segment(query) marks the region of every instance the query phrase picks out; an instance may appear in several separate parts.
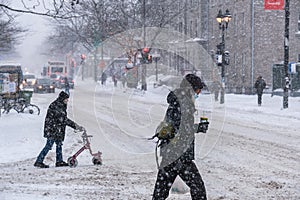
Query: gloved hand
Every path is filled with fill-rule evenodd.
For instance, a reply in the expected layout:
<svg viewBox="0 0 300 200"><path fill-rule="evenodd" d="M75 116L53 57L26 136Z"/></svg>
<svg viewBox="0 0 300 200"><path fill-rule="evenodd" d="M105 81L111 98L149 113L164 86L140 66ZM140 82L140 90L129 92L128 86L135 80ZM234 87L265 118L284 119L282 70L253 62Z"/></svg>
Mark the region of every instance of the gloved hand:
<svg viewBox="0 0 300 200"><path fill-rule="evenodd" d="M197 133L202 132L202 133L206 133L206 132L208 129L209 121L208 123L208 118L204 117L201 117L200 122L198 126L198 128Z"/></svg>
<svg viewBox="0 0 300 200"><path fill-rule="evenodd" d="M156 135L158 138L159 139L171 139L175 137L175 130L173 126L169 123L165 122L161 122L157 128L156 131Z"/></svg>
<svg viewBox="0 0 300 200"><path fill-rule="evenodd" d="M79 131L84 131L85 129L85 128L81 126L76 124L76 128L75 129Z"/></svg>

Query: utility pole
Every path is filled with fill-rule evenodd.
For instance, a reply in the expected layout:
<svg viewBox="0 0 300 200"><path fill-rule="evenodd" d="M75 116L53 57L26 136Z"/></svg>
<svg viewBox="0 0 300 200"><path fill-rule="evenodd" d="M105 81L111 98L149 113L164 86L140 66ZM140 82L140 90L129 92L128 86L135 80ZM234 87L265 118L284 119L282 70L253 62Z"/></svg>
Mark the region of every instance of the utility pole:
<svg viewBox="0 0 300 200"><path fill-rule="evenodd" d="M144 44L143 48L147 47L146 46L146 0L143 0L143 46ZM147 90L146 75L147 71L146 64L142 64L142 75L141 73L142 84L141 89L145 91Z"/></svg>
<svg viewBox="0 0 300 200"><path fill-rule="evenodd" d="M290 14L289 9L289 0L286 0L285 3L285 29L284 46L284 64L285 78L285 82L283 98L283 107L284 109L288 108L288 99L289 93L288 95L289 89L289 77L288 72L289 54L289 18Z"/></svg>

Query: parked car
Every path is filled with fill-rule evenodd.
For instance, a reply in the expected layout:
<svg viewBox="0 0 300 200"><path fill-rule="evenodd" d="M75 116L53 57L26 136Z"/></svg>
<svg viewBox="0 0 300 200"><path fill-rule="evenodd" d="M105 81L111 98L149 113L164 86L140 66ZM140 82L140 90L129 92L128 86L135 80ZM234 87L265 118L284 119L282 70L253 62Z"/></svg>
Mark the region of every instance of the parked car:
<svg viewBox="0 0 300 200"><path fill-rule="evenodd" d="M36 82L36 78L34 74L27 73L23 75L23 80L22 85L23 83L23 88L33 88Z"/></svg>
<svg viewBox="0 0 300 200"><path fill-rule="evenodd" d="M59 89L65 88L65 81L67 77L67 79L69 84L69 88L72 89L74 89L74 79L70 78L72 77L60 76L59 78L56 86L58 87L56 88L61 88Z"/></svg>
<svg viewBox="0 0 300 200"><path fill-rule="evenodd" d="M34 87L34 92L39 93L55 93L55 85L53 84L51 79L49 78L38 78L36 81L36 83Z"/></svg>

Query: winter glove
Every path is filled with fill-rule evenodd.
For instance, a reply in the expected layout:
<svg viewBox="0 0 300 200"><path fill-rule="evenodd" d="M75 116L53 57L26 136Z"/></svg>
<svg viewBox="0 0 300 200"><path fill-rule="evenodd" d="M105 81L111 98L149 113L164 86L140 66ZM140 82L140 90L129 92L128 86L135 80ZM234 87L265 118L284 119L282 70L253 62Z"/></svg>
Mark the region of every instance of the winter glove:
<svg viewBox="0 0 300 200"><path fill-rule="evenodd" d="M159 139L170 139L174 138L175 134L175 130L173 126L172 125L168 123L163 121L163 122L160 123L156 130L156 135L158 138Z"/></svg>

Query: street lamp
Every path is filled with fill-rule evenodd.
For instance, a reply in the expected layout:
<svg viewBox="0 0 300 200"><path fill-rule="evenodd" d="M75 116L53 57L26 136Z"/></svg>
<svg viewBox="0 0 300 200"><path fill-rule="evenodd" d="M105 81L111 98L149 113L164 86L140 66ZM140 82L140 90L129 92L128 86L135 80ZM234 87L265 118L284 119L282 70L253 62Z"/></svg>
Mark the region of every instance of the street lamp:
<svg viewBox="0 0 300 200"><path fill-rule="evenodd" d="M232 17L228 9L227 9L224 15L220 9L216 19L219 24L219 29L222 30L222 39L221 43L217 45L217 62L220 67L221 65L221 70L222 86L221 91L220 104L223 104L224 102L225 84L225 65L228 65L229 63L229 52L227 51L225 51L225 42L224 33L226 29L227 31L228 25Z"/></svg>
<svg viewBox="0 0 300 200"><path fill-rule="evenodd" d="M155 62L156 76L156 82L158 82L158 72L157 63L160 59L160 53L159 55L156 51L152 56L152 58L153 58Z"/></svg>

